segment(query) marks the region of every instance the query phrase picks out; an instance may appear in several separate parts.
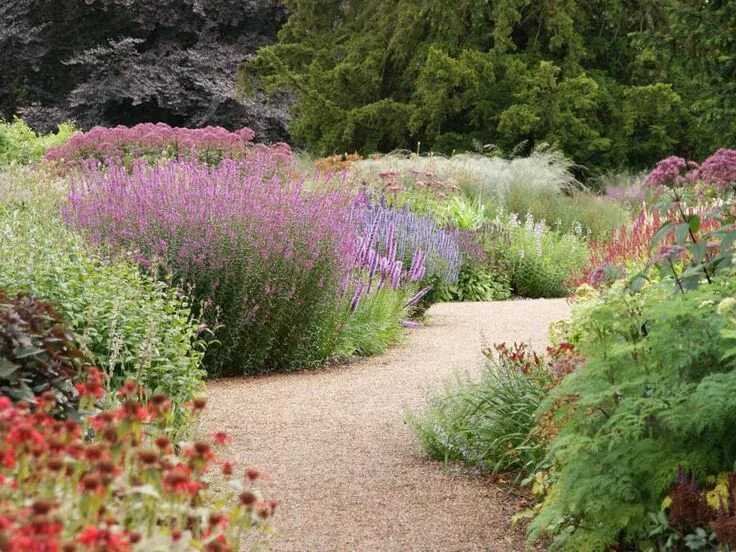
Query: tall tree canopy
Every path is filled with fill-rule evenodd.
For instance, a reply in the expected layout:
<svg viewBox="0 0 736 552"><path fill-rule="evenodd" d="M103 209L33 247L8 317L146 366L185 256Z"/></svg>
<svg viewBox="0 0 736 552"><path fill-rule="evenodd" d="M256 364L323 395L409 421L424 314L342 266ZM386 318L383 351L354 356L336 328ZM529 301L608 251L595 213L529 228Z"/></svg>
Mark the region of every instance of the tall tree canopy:
<svg viewBox="0 0 736 552"><path fill-rule="evenodd" d="M363 153L418 147L446 152L491 143L508 150L523 141L556 143L578 162L597 169L645 166L673 151L701 158L717 146L733 145L736 138L736 1L721 0L406 0L284 0L291 14L275 45L262 49L257 59L244 68L241 81L247 85L260 77L271 90L286 89L294 94L292 137L315 153L324 154L356 150Z"/></svg>

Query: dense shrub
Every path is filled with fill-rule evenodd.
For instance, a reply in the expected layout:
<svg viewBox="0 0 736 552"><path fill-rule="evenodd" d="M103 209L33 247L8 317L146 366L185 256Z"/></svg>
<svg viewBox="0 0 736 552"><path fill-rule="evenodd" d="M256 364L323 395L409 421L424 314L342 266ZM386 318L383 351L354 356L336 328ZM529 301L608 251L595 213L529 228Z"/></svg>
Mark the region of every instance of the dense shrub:
<svg viewBox="0 0 736 552"><path fill-rule="evenodd" d="M209 347L205 361L209 373L221 375L308 368L328 359L334 354L344 316L340 307L355 240L349 198L338 190L308 190L304 183L279 174L279 161L269 152L253 154L243 161L225 160L216 168L193 161L176 161L153 166L137 162L131 170L118 166L83 173L75 183L66 214L68 222L85 231L93 241L111 245L116 249L135 251L143 265L159 262L172 273L175 281L190 285L197 300L213 306L204 312L216 332L218 343Z"/></svg>
<svg viewBox="0 0 736 552"><path fill-rule="evenodd" d="M117 389L130 376L151 390L167 392L177 409L200 391L203 374L200 364L202 358L200 329L191 314L191 305L166 285L143 275L133 263L125 261L110 262L85 245L82 236L65 228L61 220L49 213L0 205L0 286L10 293L29 291L43 300L53 302L77 336L90 361L105 369L112 376L109 385Z"/></svg>
<svg viewBox="0 0 736 552"><path fill-rule="evenodd" d="M579 278L588 260L588 249L580 230L568 233L560 233L550 229L544 221L536 221L528 214L523 223L513 214L499 221L509 229L510 245L506 255L511 267L511 285L515 294L525 297L561 297L568 294L570 282Z"/></svg>
<svg viewBox="0 0 736 552"><path fill-rule="evenodd" d="M459 154L448 158L440 156L403 156L395 154L354 163L350 170L353 180L364 184L372 191L385 197L388 205L406 206L415 212L424 214L443 224L456 225L460 228L476 228L499 212L516 213L523 218L530 215L537 220L545 220L558 231L569 232L580 226L585 235L597 240L605 240L613 230L627 220L627 214L618 201L595 195L583 189L573 174L571 161L552 148L539 148L526 157L516 157L508 160L498 156Z"/></svg>
<svg viewBox="0 0 736 552"><path fill-rule="evenodd" d="M733 362L723 355L732 348L723 332L729 322L722 303L736 294L736 278L730 277L692 292L673 296L670 287L652 285L633 295L618 284L576 313L573 338L587 360L583 368L565 379L551 398L571 397L555 414L566 419L551 447L551 456L558 480L533 525L533 536L545 531L557 534L565 550L600 550L615 543L646 540L649 525L648 513L657 511L674 481L679 465L695 471L701 477L731 469L736 458L736 449L729 435L736 417L736 405L731 397L734 375Z"/></svg>
<svg viewBox="0 0 736 552"><path fill-rule="evenodd" d="M0 393L14 400L34 401L35 396L50 391L60 412L69 412L76 408L77 398L73 383L84 363L84 356L74 335L68 330L63 319L52 305L27 294L20 294L11 298L0 288Z"/></svg>
<svg viewBox="0 0 736 552"><path fill-rule="evenodd" d="M24 165L39 161L50 148L59 147L67 141L74 131L74 127L70 124L61 124L57 132L42 136L38 135L22 121L18 119L11 122L6 122L0 119L0 170L12 164Z"/></svg>
<svg viewBox="0 0 736 552"><path fill-rule="evenodd" d="M504 256L509 244L509 235L498 226L491 224L485 224L474 230L459 230L458 239L462 262L457 282L433 281L433 288L427 296L429 302L452 301L487 301L507 299L511 296L510 267Z"/></svg>
<svg viewBox="0 0 736 552"><path fill-rule="evenodd" d="M48 160L82 164L86 160L109 161L130 163L134 160L143 158L153 160L162 158L195 157L203 162L216 163L225 158L242 158L254 148L265 146L255 146L252 141L256 134L251 129L244 128L232 133L221 127L209 127L201 129L194 129L171 127L164 123L143 123L130 128L123 126L112 128L96 127L87 132L74 134L67 143L49 150L44 157ZM284 155L288 158L288 149L284 147Z"/></svg>
<svg viewBox="0 0 736 552"><path fill-rule="evenodd" d="M505 275L496 273L486 265L468 262L463 264L458 277L458 281L454 284L448 284L441 282L436 283L431 297L434 302L459 301L461 302L490 301L508 299L511 295L510 283Z"/></svg>
<svg viewBox="0 0 736 552"><path fill-rule="evenodd" d="M645 269L627 283L620 281L580 307L573 320L571 338L587 360L583 368L568 377L554 390L542 411L560 421L559 432L549 451L556 480L532 525L532 535L551 534L565 550L600 550L615 546L686 546L691 549L707 549L718 538L723 546L731 544L733 521L729 492L713 505L696 487L734 469L736 450L731 434L736 421L734 343L736 276L732 263L736 233L733 226L733 185L736 180L736 151L720 150L698 167L674 156L661 161L647 179L649 185L663 194L663 222L651 239L652 253ZM692 473L690 482L685 483L683 473Z"/></svg>
<svg viewBox="0 0 736 552"><path fill-rule="evenodd" d="M718 144L732 144L736 135L733 71L736 20L730 2L696 2L672 0L633 4L622 0L548 2L467 0L460 9L444 0L401 2L385 0L345 4L337 10L323 0L289 0L290 16L276 44L261 49L257 58L247 63L244 82L260 76L270 88L294 93L295 102L290 129L294 139L315 153L327 155L356 150L364 155L398 148L438 152L466 151L491 143L509 151L518 144L553 143L591 169L644 168L672 151L693 151L700 156Z"/></svg>
<svg viewBox="0 0 736 552"><path fill-rule="evenodd" d="M137 383L129 382L123 388L123 406L85 417L83 421L55 421L48 412L56 407L53 397L45 394L33 401L33 409L27 403L13 406L6 397L0 397L0 478L0 540L4 549L12 552L66 550L94 551L239 550L241 537L247 532L262 530L275 508L275 502L265 500L253 486L259 475L254 469L235 477L233 464L217 462L216 451L228 438L219 433L210 440L182 444L180 453L174 453L174 445L165 428L171 415L168 398L158 393L145 408L139 400ZM86 407L93 405L102 388L101 373L93 369L87 381L78 385ZM227 490L214 493L210 486L215 466L229 484ZM204 405L203 399L196 399L193 408L196 414Z"/></svg>

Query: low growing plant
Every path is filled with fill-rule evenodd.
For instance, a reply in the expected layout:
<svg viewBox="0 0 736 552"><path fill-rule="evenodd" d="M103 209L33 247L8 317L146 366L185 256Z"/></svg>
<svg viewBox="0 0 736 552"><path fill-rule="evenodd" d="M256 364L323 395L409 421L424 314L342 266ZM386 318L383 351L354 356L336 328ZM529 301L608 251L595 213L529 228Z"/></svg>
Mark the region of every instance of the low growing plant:
<svg viewBox="0 0 736 552"><path fill-rule="evenodd" d="M27 294L20 294L11 298L0 288L0 393L16 401L33 401L36 396L50 391L59 413L71 413L76 409L77 397L73 383L85 362L84 356L74 335L68 330L63 319L52 305Z"/></svg>
<svg viewBox="0 0 736 552"><path fill-rule="evenodd" d="M496 224L503 224L508 231L510 244L507 251L502 252L510 266L510 278L512 288L515 294L524 297L564 297L570 292L570 282L580 277L587 263L588 257L588 249L580 229L570 233L560 233L550 229L544 221L536 221L528 215L522 223L514 213L506 217L498 220Z"/></svg>
<svg viewBox="0 0 736 552"><path fill-rule="evenodd" d="M228 440L226 434L218 433L211 440L201 440L191 443L173 443L166 430L171 413L169 400L162 394L154 394L145 408L138 397L139 384L131 381L122 386L120 407L85 416L83 421L57 421L50 414L56 407L53 393L47 392L30 401L13 405L7 397L0 397L0 540L4 549L14 552L33 550L127 551L214 550L238 550L243 534L262 530L277 504L264 498L253 486L260 475L255 469L236 474L233 464L217 460L216 450ZM93 407L102 393L102 373L90 368L87 382L78 384L84 409ZM229 483L229 490L215 494L210 484L216 468ZM204 399L196 399L193 404L194 415L204 407Z"/></svg>
<svg viewBox="0 0 736 552"><path fill-rule="evenodd" d="M431 398L425 410L409 419L426 452L432 457L446 461L459 461L493 474L514 471L521 475L533 473L543 462L547 453L545 436L536 430L536 412L552 386L571 370L572 364L565 368L553 358L548 359L533 352L526 343L512 345L500 344L484 352L490 361L479 382L461 380L447 388L443 394ZM559 357L559 348L548 350Z"/></svg>

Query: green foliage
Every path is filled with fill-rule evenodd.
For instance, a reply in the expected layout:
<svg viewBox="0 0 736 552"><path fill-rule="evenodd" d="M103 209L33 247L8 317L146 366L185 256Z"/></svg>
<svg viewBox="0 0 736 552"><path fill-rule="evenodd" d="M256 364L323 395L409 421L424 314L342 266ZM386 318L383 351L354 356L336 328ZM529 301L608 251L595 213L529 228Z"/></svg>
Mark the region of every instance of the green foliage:
<svg viewBox="0 0 736 552"><path fill-rule="evenodd" d="M79 373L84 361L84 356L74 336L66 327L62 318L52 305L27 294L19 294L15 297L10 297L0 288L0 394L15 400L34 401L36 396L50 391L55 401L55 413L75 410L77 398L72 381Z"/></svg>
<svg viewBox="0 0 736 552"><path fill-rule="evenodd" d="M461 268L457 283L453 284L438 282L432 292L431 301L436 302L459 301L490 301L507 299L512 295L508 276L497 272L491 267L485 264L474 262L465 262Z"/></svg>
<svg viewBox="0 0 736 552"><path fill-rule="evenodd" d="M400 323L408 316L406 304L410 296L406 291L392 289L389 285L385 286L363 298L355 312L347 315L340 336L340 341L337 355L343 358L349 358L355 355L368 356L381 353L400 340L403 334L403 329Z"/></svg>
<svg viewBox="0 0 736 552"><path fill-rule="evenodd" d="M736 377L733 359L726 354L733 348L730 333L733 323L730 319L736 280L733 274L686 294L673 293L672 287L652 284L633 294L620 283L577 309L572 326L572 338L588 361L583 368L568 376L546 401L545 410L551 410L562 425L549 453L558 479L531 527L532 537L547 533L556 534L556 544L565 550L585 551L603 550L617 543L646 542L649 529L648 513L657 511L675 480L680 466L702 477L733 469L736 453L732 432L736 418L736 401L733 393Z"/></svg>
<svg viewBox="0 0 736 552"><path fill-rule="evenodd" d="M510 281L514 293L523 297L562 297L567 295L572 281L579 279L588 261L588 247L582 238L580 230L576 232L562 233L549 229L543 221L537 222L528 214L523 224L516 215L510 215L506 221L510 242L508 249L503 254L510 266Z"/></svg>
<svg viewBox="0 0 736 552"><path fill-rule="evenodd" d="M402 1L367 0L336 5L320 0L287 0L292 16L281 30L278 43L261 49L258 57L243 68L241 81L251 83L259 77L270 90L287 89L296 95L291 130L293 137L318 155L355 151L365 154L401 148L449 153L474 149L475 144L495 144L508 152L522 141L528 146L541 142L556 144L590 169L645 167L672 150L687 151L699 158L716 145L732 143L736 137L734 79L736 72L736 18L728 2L691 3L684 0L633 3L617 0L534 2L527 0L467 0L458 5L439 0Z"/></svg>
<svg viewBox="0 0 736 552"><path fill-rule="evenodd" d="M20 207L28 207L41 212L57 213L61 202L69 192L69 182L59 177L52 166L46 165L27 166L13 165L0 172L0 205L4 204Z"/></svg>
<svg viewBox="0 0 736 552"><path fill-rule="evenodd" d="M12 164L26 165L41 160L48 149L64 144L75 131L73 125L66 123L59 125L57 132L41 136L37 134L25 123L20 118L8 123L0 118L0 170Z"/></svg>
<svg viewBox="0 0 736 552"><path fill-rule="evenodd" d="M454 196L446 205L446 216L456 227L462 230L474 230L480 228L486 221L486 206L478 198L474 201L461 196Z"/></svg>
<svg viewBox="0 0 736 552"><path fill-rule="evenodd" d="M543 360L529 352L524 345L517 345L514 350L502 345L497 347L499 354L497 360L488 353L489 361L479 381L460 379L448 386L442 394L432 397L422 412L409 416L409 422L430 457L446 461L459 461L492 473L515 471L532 471L544 460L546 449L540 436L534 433L535 413L546 393L546 389L552 380Z"/></svg>
<svg viewBox="0 0 736 552"><path fill-rule="evenodd" d="M573 232L577 229L594 241L604 241L609 240L614 230L626 222L628 217L627 213L618 202L583 191L577 191L567 194L558 194L546 192L534 192L526 187L515 187L509 190L506 208L507 212L516 212L522 217L530 215L536 220L544 220L554 228L563 232Z"/></svg>
<svg viewBox="0 0 736 552"><path fill-rule="evenodd" d="M190 306L165 284L144 276L133 263L124 261L110 262L83 244L81 237L66 229L60 219L46 212L0 204L0 286L10 293L28 291L44 300L54 302L78 338L91 363L98 365L111 375L110 385L116 390L125 379L132 378L153 391L162 391L169 395L178 409L200 391L204 373L200 366L202 354L196 321L191 318Z"/></svg>

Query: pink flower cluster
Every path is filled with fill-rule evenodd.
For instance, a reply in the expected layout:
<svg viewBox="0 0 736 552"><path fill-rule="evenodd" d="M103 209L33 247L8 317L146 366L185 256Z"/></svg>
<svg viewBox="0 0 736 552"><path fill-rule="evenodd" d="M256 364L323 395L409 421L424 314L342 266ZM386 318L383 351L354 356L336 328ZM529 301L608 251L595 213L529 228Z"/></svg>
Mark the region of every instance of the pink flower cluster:
<svg viewBox="0 0 736 552"><path fill-rule="evenodd" d="M700 165L695 167L689 177L691 180L703 182L714 186L719 190L724 190L729 189L736 184L736 150L726 149L720 149L714 154L708 158Z"/></svg>
<svg viewBox="0 0 736 552"><path fill-rule="evenodd" d="M658 162L654 169L649 175L646 183L653 187L670 186L676 184L682 177L683 172L688 166L686 159L676 156L670 156Z"/></svg>
<svg viewBox="0 0 736 552"><path fill-rule="evenodd" d="M226 157L242 159L254 145L255 132L246 127L233 133L221 127L208 127L200 129L177 128L161 123L145 123L129 128L125 126L118 126L114 128L94 127L88 132L74 134L66 144L49 150L46 155L46 160L71 162L92 159L101 161L151 157L155 158L164 157L172 158L192 155L214 157L217 161ZM290 150L287 144L277 144L275 150L289 157Z"/></svg>
<svg viewBox="0 0 736 552"><path fill-rule="evenodd" d="M729 189L736 183L736 150L722 148L699 165L693 161L688 162L681 157L671 156L659 162L647 178L647 185L657 188L669 187L685 183L699 183L714 187L718 191ZM689 168L689 173L684 171Z"/></svg>

